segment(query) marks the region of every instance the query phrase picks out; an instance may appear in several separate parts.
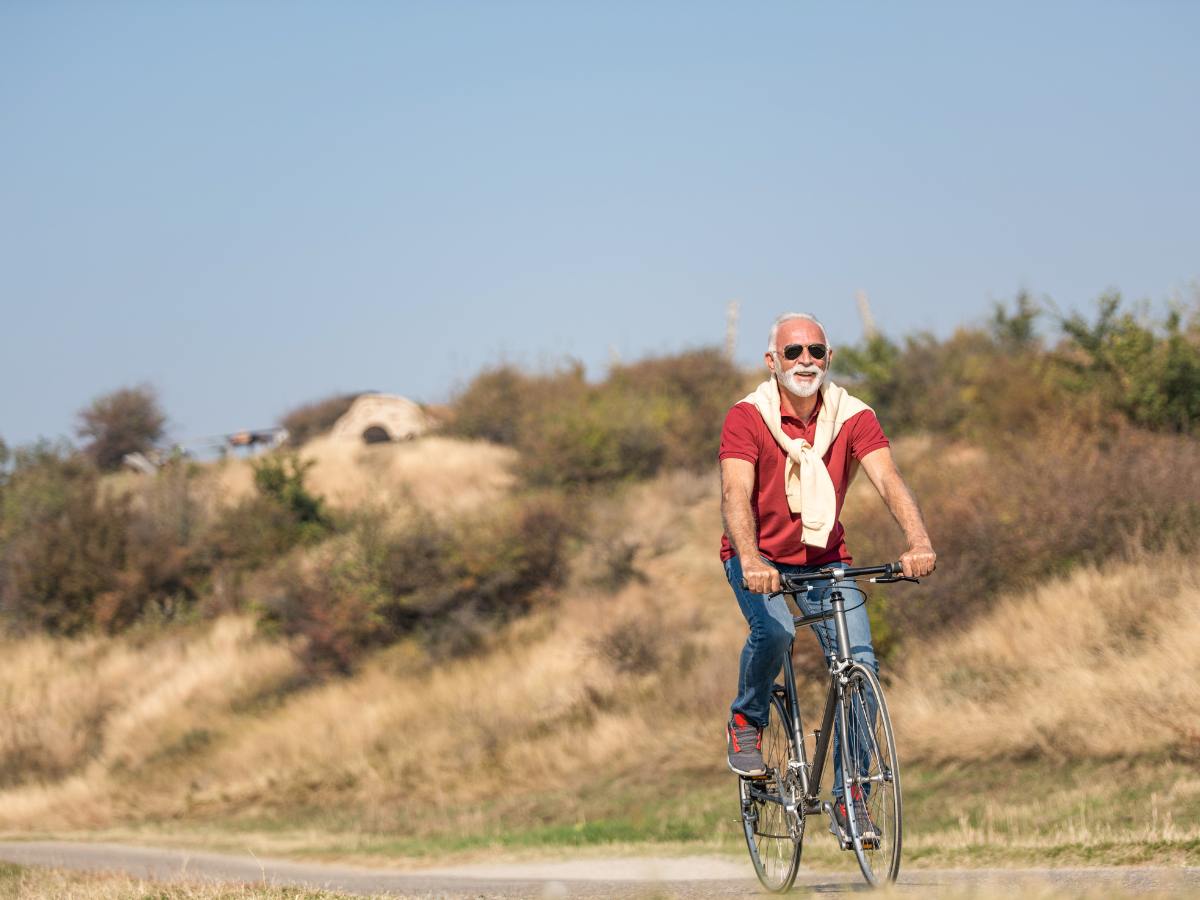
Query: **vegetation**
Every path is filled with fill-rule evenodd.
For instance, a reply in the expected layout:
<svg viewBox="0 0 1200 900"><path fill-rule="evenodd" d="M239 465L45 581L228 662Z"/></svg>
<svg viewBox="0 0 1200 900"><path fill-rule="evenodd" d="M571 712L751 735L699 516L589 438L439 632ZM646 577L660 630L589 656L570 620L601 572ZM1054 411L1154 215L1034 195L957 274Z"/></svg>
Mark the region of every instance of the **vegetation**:
<svg viewBox="0 0 1200 900"><path fill-rule="evenodd" d="M131 453L149 451L163 437L166 420L155 391L146 384L137 387L123 388L97 398L86 408L78 413L77 435L85 440L84 452L102 471L111 471L120 467L125 456Z"/></svg>
<svg viewBox="0 0 1200 900"><path fill-rule="evenodd" d="M666 468L697 470L712 464L723 418L731 402L746 393L752 380L716 349L701 349L673 356L614 367L605 382L588 384L579 365L545 375L530 375L508 366L481 372L451 404L449 434L507 444L520 450L520 472L529 484L572 489L649 477Z"/></svg>
<svg viewBox="0 0 1200 900"><path fill-rule="evenodd" d="M287 412L280 420L280 425L288 431L288 444L293 447L300 447L313 438L332 429L333 425L347 412L360 393L342 393L332 395L322 399L301 405Z"/></svg>
<svg viewBox="0 0 1200 900"><path fill-rule="evenodd" d="M309 447L205 466L175 461L153 475L103 474L92 455L49 443L0 451L0 603L5 614L0 690L15 706L0 734L0 821L12 828L78 828L150 821L301 822L378 834L402 848L632 839L736 844L712 723L722 721L745 628L715 563L719 516L714 453L724 411L757 381L709 349L615 367L602 382L588 382L579 368L534 375L508 366L480 376L451 404L445 434L381 448ZM1070 786L1083 765L1177 773L1195 762L1199 588L1182 563L1200 544L1200 484L1185 475L1200 467L1195 382L1200 341L1194 314L1155 321L1105 297L1092 319L1067 318L1045 337L1045 314L1023 296L982 327L839 349L840 376L876 408L927 515L940 570L919 589L901 585L875 591L872 614L915 794L930 816L948 815L939 793L958 766L1036 773ZM1180 825L1196 814L1194 781L1163 789L1153 822L1114 805L1091 813L1091 835L1114 836L1113 859L1194 860L1200 834ZM1040 831L1024 807L991 808L975 797L970 820L930 826L965 847L984 833L1081 862L1077 820L1056 812ZM853 488L843 516L858 560L893 558L901 548L896 526L864 480ZM650 775L631 735L651 732L670 750ZM450 759L473 776L430 785L428 759ZM802 635L796 657L802 671L819 671L820 657ZM932 838L921 852L943 863ZM419 722L420 741L400 740ZM1072 791L1045 788L1066 804Z"/></svg>
<svg viewBox="0 0 1200 900"><path fill-rule="evenodd" d="M144 900L349 900L363 895L307 888L239 883L223 883L201 878L192 881L170 880L156 880L109 872L93 873L0 863L0 900L27 900L70 897L76 900L128 900L135 897Z"/></svg>
<svg viewBox="0 0 1200 900"><path fill-rule="evenodd" d="M1194 434L1200 426L1200 306L1186 318L1178 309L1158 323L1145 310L1140 314L1122 309L1119 295L1109 294L1100 299L1094 322L1078 314L1056 320L1060 340L1048 346L1034 326L1046 313L1026 294L1020 294L1010 309L998 305L986 328L961 328L944 341L924 332L898 343L880 334L861 345L838 350L834 366L874 408L892 434L920 431L985 439L1067 421L1086 427L1103 428L1123 423L1157 432Z"/></svg>

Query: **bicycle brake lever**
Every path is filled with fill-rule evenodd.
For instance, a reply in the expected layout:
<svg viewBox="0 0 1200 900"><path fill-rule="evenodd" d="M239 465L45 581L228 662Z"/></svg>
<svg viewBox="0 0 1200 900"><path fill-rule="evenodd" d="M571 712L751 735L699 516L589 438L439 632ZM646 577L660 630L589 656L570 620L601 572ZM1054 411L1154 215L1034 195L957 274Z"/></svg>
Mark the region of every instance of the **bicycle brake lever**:
<svg viewBox="0 0 1200 900"><path fill-rule="evenodd" d="M920 584L919 578L900 575L899 576L875 577L869 579L870 583L883 584L888 584L903 581Z"/></svg>

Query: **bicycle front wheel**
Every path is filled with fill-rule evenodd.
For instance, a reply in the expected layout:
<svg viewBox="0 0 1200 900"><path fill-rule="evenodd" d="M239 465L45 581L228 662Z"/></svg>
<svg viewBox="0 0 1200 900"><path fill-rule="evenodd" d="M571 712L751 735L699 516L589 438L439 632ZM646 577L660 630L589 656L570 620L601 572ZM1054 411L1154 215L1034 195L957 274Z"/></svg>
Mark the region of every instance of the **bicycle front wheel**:
<svg viewBox="0 0 1200 900"><path fill-rule="evenodd" d="M853 836L854 850L864 877L872 886L895 881L899 871L902 840L902 806L899 769L892 726L880 683L871 668L855 663L847 671L848 680L843 689L846 729L846 739L841 742L844 786L848 796L862 799L874 828L867 836L857 833Z"/></svg>
<svg viewBox="0 0 1200 900"><path fill-rule="evenodd" d="M796 876L801 855L804 823L800 785L788 762L799 758L793 739L790 719L778 694L773 694L770 721L762 736L762 752L767 771L766 778L751 779L739 777L739 796L746 842L757 876L765 888L771 892L782 893L790 889Z"/></svg>

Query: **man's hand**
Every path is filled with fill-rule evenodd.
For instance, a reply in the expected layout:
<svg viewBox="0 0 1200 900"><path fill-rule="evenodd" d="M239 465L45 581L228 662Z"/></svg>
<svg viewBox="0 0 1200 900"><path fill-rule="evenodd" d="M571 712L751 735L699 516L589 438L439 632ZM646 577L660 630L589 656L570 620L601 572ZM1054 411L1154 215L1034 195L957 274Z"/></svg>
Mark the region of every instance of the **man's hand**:
<svg viewBox="0 0 1200 900"><path fill-rule="evenodd" d="M900 561L903 568L903 572L906 577L919 577L930 574L936 568L936 553L930 545L922 544L911 548L900 556Z"/></svg>
<svg viewBox="0 0 1200 900"><path fill-rule="evenodd" d="M778 570L756 557L741 558L743 580L748 590L754 593L764 594L777 592L781 590L781 582Z"/></svg>

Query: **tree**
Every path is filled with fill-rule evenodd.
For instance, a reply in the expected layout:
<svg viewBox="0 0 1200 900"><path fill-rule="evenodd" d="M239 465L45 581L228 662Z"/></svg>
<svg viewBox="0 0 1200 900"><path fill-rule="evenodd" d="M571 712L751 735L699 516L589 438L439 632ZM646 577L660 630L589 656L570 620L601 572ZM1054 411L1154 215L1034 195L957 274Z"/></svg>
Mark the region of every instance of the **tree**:
<svg viewBox="0 0 1200 900"><path fill-rule="evenodd" d="M153 388L147 384L129 388L122 388L97 398L89 406L78 413L77 436L88 440L84 451L102 471L119 469L125 454L148 451L163 437L166 419Z"/></svg>

